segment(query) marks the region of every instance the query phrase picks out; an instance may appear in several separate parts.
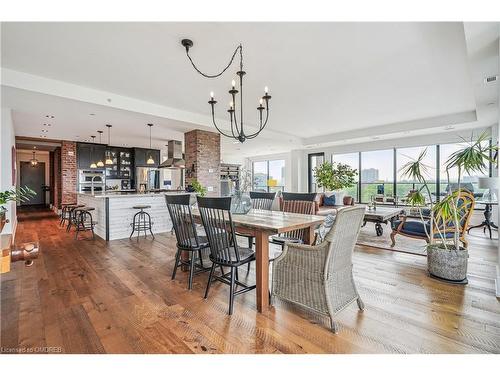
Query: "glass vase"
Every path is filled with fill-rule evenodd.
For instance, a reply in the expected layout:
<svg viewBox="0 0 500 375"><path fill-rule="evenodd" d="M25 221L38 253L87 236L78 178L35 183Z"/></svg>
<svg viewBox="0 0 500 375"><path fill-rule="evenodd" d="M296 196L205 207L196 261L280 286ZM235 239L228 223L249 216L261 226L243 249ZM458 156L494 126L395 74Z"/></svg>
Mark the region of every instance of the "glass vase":
<svg viewBox="0 0 500 375"><path fill-rule="evenodd" d="M246 194L239 191L237 191L232 195L231 206L231 213L236 214L246 214L250 211L252 207L251 198Z"/></svg>

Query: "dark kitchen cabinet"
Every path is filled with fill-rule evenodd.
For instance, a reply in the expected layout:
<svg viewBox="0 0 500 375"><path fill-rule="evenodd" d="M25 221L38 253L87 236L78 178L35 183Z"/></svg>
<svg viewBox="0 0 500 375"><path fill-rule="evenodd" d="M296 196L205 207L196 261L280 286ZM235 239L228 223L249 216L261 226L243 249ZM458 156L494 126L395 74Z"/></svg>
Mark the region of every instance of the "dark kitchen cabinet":
<svg viewBox="0 0 500 375"><path fill-rule="evenodd" d="M133 167L134 153L132 149L126 148L108 148L108 152L110 153L111 159L113 163L109 165L106 165L106 177L110 179L133 179Z"/></svg>
<svg viewBox="0 0 500 375"><path fill-rule="evenodd" d="M77 143L77 161L78 169L90 169L90 166L93 162L96 163L100 160L104 162L105 158L105 154L106 146L97 144L85 143ZM103 167L96 169L105 169Z"/></svg>
<svg viewBox="0 0 500 375"><path fill-rule="evenodd" d="M160 150L153 150L141 148L136 148L134 149L135 161L135 167L152 167L154 168L159 166L160 162ZM155 162L154 164L147 165L147 161L150 155L152 156Z"/></svg>

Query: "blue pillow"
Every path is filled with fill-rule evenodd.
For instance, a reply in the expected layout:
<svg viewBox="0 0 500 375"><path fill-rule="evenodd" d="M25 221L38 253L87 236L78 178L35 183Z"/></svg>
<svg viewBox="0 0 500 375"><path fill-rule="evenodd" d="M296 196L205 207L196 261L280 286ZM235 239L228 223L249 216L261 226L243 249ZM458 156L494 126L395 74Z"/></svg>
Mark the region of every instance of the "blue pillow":
<svg viewBox="0 0 500 375"><path fill-rule="evenodd" d="M335 206L335 195L333 194L330 196L326 196L325 194L323 201L323 205L326 206Z"/></svg>

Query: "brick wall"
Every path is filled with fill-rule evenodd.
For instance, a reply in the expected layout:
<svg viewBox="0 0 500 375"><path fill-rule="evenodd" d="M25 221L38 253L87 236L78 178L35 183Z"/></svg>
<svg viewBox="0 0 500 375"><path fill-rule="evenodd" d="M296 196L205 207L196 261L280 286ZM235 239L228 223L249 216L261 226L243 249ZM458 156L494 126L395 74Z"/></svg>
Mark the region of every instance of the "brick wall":
<svg viewBox="0 0 500 375"><path fill-rule="evenodd" d="M62 179L61 186L61 203L63 204L76 202L77 198L76 194L77 190L77 170L76 147L76 142L63 141L61 149L61 172L60 174Z"/></svg>
<svg viewBox="0 0 500 375"><path fill-rule="evenodd" d="M219 196L220 181L220 134L197 129L189 132L185 133L185 153L186 169L191 169L194 164L194 172L186 176L186 185L190 183L194 180L198 180L202 185L208 189L207 196Z"/></svg>

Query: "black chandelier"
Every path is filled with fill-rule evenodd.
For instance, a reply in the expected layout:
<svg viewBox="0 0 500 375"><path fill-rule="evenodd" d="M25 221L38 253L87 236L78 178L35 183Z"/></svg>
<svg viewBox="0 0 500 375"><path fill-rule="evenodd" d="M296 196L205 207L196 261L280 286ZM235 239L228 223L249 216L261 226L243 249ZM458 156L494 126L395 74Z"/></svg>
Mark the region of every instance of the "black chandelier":
<svg viewBox="0 0 500 375"><path fill-rule="evenodd" d="M240 60L239 69L236 73L239 78L239 92L236 88L236 82L232 79L232 88L228 91L232 98L227 111L229 114L231 126L231 133L227 134L219 128L215 120L215 106L216 102L213 91L210 94L210 100L207 102L211 105L212 119L213 123L219 133L226 137L235 139L242 143L247 139L254 139L264 129L267 124L269 115L269 101L271 97L268 93L267 85L265 88L265 93L259 101L259 105L257 108L259 115L259 130L252 134L245 134L243 119L243 77L246 73L243 69L243 59L242 44L238 45L233 54L230 61L227 65L220 73L212 75L206 74L199 70L194 63L189 54L189 49L193 46L193 42L188 39L182 39L181 44L185 47L187 56L193 67L198 73L207 78L215 78L221 76L232 64L236 55L239 51ZM236 94L240 94L239 121L236 114ZM263 113L265 109L265 120Z"/></svg>

